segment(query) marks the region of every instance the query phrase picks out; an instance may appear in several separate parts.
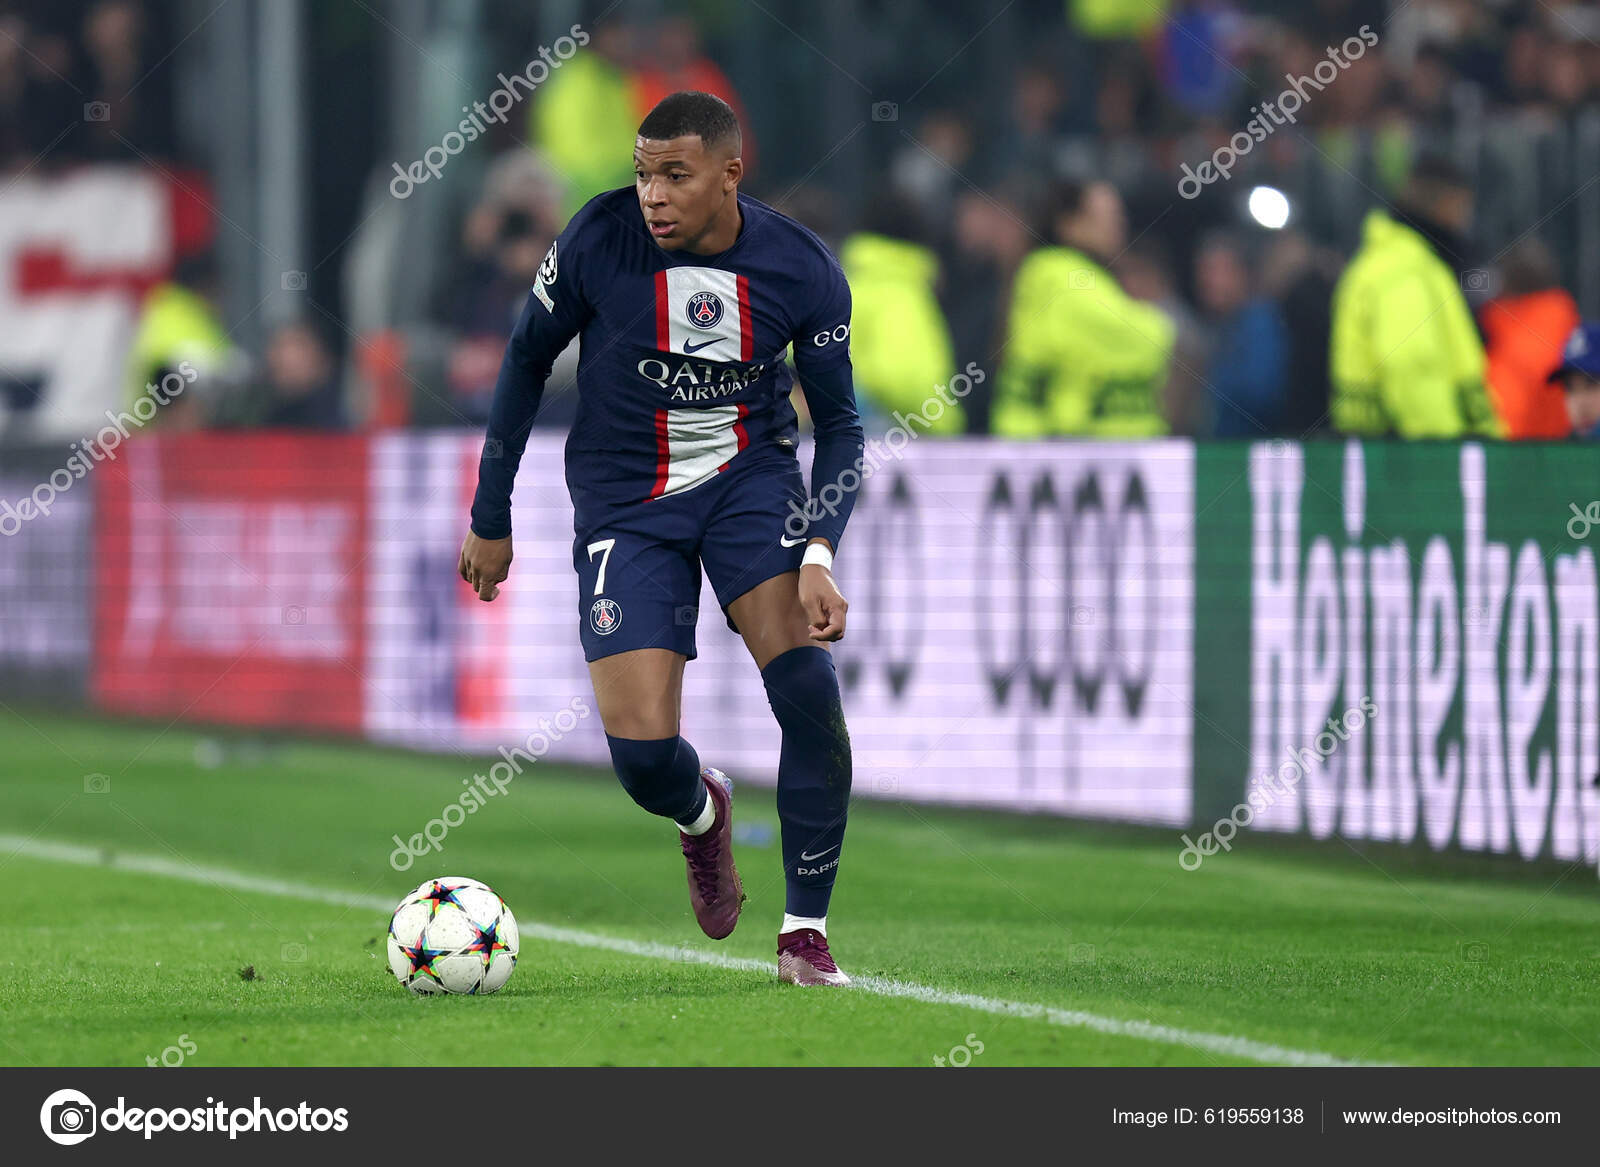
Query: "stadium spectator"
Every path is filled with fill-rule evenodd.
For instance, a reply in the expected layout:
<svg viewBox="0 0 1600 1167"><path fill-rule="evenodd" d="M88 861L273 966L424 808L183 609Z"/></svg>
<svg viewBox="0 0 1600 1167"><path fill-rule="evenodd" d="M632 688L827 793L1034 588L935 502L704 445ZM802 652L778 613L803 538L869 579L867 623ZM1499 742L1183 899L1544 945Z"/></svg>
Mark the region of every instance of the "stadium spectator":
<svg viewBox="0 0 1600 1167"><path fill-rule="evenodd" d="M1455 438L1474 435L1497 436L1502 432L1485 387L1485 352L1454 269L1472 213L1474 192L1459 170L1441 159L1425 159L1414 169L1398 208L1370 210L1364 224L1362 243L1335 287L1330 353L1331 407L1335 428L1345 434L1368 437Z"/></svg>
<svg viewBox="0 0 1600 1167"><path fill-rule="evenodd" d="M1171 434L1196 438L1209 432L1209 405L1203 374L1211 359L1213 340L1203 320L1179 292L1169 253L1157 242L1148 238L1130 246L1113 268L1130 296L1155 306L1173 321L1175 332L1173 356L1162 398L1162 411Z"/></svg>
<svg viewBox="0 0 1600 1167"><path fill-rule="evenodd" d="M1214 342L1205 382L1210 399L1211 435L1224 438L1261 437L1281 432L1286 406L1288 343L1287 329L1278 306L1260 292L1240 239L1217 233L1202 243L1196 266L1197 297L1214 330Z"/></svg>
<svg viewBox="0 0 1600 1167"><path fill-rule="evenodd" d="M1320 121L1316 145L1331 162L1349 171L1368 171L1364 178L1387 195L1402 190L1413 158L1413 127L1409 113L1401 113L1399 90L1391 90L1384 62L1377 52L1367 52L1358 58L1351 56L1338 78L1324 93L1314 94ZM1394 101L1385 101L1393 93Z"/></svg>
<svg viewBox="0 0 1600 1167"><path fill-rule="evenodd" d="M1483 306L1478 316L1487 349L1487 378L1496 410L1506 427L1508 439L1552 439L1566 437L1571 430L1566 399L1551 376L1562 360L1563 347L1579 323L1578 307L1570 293L1560 287L1557 266L1550 250L1532 235L1513 247L1502 265L1503 293Z"/></svg>
<svg viewBox="0 0 1600 1167"><path fill-rule="evenodd" d="M1495 95L1503 106L1527 108L1543 101L1544 67L1548 39L1541 26L1534 20L1523 20L1513 25L1506 35L1504 51L1500 59L1496 79Z"/></svg>
<svg viewBox="0 0 1600 1167"><path fill-rule="evenodd" d="M29 167L49 170L86 161L137 161L140 155L168 160L176 151L172 73L155 68L162 56L152 46L166 35L169 12L137 0L10 0L0 5L0 171Z"/></svg>
<svg viewBox="0 0 1600 1167"><path fill-rule="evenodd" d="M859 408L867 430L888 428L892 415L922 412L937 386L949 383L955 371L950 336L938 299L939 260L928 244L915 209L899 195L883 194L867 210L862 229L844 240L838 256L851 288L852 306L849 341ZM928 428L938 434L960 434L965 428L961 407L948 407Z"/></svg>
<svg viewBox="0 0 1600 1167"><path fill-rule="evenodd" d="M133 0L97 0L85 15L82 28L84 52L87 59L85 99L103 105L104 120L85 120L85 129L89 131L85 152L99 159L123 161L129 158L130 148L148 156L167 157L173 153L170 74L150 67L155 59L147 49L148 23L144 5Z"/></svg>
<svg viewBox="0 0 1600 1167"><path fill-rule="evenodd" d="M1567 35L1555 38L1552 42L1543 63L1544 93L1557 117L1568 118L1575 114L1590 96L1596 82L1586 65L1585 46L1569 29Z"/></svg>
<svg viewBox="0 0 1600 1167"><path fill-rule="evenodd" d="M34 9L23 19L13 18L6 23L6 37L14 41L17 52L13 68L21 74L17 135L20 140L20 158L15 159L16 165L57 164L76 160L76 153L82 144L81 131L85 110L78 59L69 13Z"/></svg>
<svg viewBox="0 0 1600 1167"><path fill-rule="evenodd" d="M955 368L965 370L970 363L985 371L984 381L976 382L963 403L969 433L988 433L993 394L995 359L1000 346L1004 310L1012 275L1029 245L1028 229L1016 208L1003 197L968 190L957 197L952 214L954 236L942 260L945 277L941 285L941 304L948 324Z"/></svg>
<svg viewBox="0 0 1600 1167"><path fill-rule="evenodd" d="M890 183L894 190L914 203L925 223L945 227L939 244L946 245L955 229L955 204L962 195L970 191L970 181L966 176L974 155L974 134L971 122L961 114L950 110L938 110L923 121L914 139L892 157L889 170Z"/></svg>
<svg viewBox="0 0 1600 1167"><path fill-rule="evenodd" d="M1402 100L1395 115L1409 122L1415 147L1424 153L1435 153L1448 149L1458 123L1457 87L1459 82L1447 52L1440 46L1429 43L1420 47L1410 68L1403 78Z"/></svg>
<svg viewBox="0 0 1600 1167"><path fill-rule="evenodd" d="M1176 6L1155 38L1158 73L1164 92L1178 109L1195 116L1213 116L1222 114L1238 88L1240 75L1234 59L1240 47L1244 21L1237 9L1225 0L1187 1Z"/></svg>
<svg viewBox="0 0 1600 1167"><path fill-rule="evenodd" d="M565 214L568 218L596 194L633 183L632 158L615 148L614 142L631 140L641 117L636 78L630 64L634 32L630 24L611 18L590 29L591 43L554 71L534 96L529 116L529 138L566 182Z"/></svg>
<svg viewBox="0 0 1600 1167"><path fill-rule="evenodd" d="M641 118L662 99L676 91L697 91L710 93L724 100L733 108L743 127L741 154L747 176L755 172L757 157L756 140L734 86L719 66L704 53L695 23L685 16L666 18L655 25L649 43L649 51L641 56L635 77L636 118Z"/></svg>
<svg viewBox="0 0 1600 1167"><path fill-rule="evenodd" d="M24 99L27 87L26 68L22 39L26 34L26 25L15 14L2 14L0 18L0 173L27 165L26 145L27 133Z"/></svg>
<svg viewBox="0 0 1600 1167"><path fill-rule="evenodd" d="M1137 39L1153 32L1159 27L1169 6L1169 0L1067 0L1068 19L1082 35L1091 40Z"/></svg>
<svg viewBox="0 0 1600 1167"><path fill-rule="evenodd" d="M1332 295L1342 266L1342 257L1330 249L1316 246L1302 233L1293 229L1277 232L1265 252L1260 279L1263 290L1274 299L1284 322L1288 343L1285 371L1287 389L1280 423L1283 434L1298 438L1308 437L1327 428L1330 401L1329 358Z"/></svg>
<svg viewBox="0 0 1600 1167"><path fill-rule="evenodd" d="M1559 369L1551 376L1563 386L1572 435L1584 439L1600 438L1600 321L1586 321L1577 326L1567 341Z"/></svg>
<svg viewBox="0 0 1600 1167"><path fill-rule="evenodd" d="M486 419L488 406L510 328L521 311L542 260L565 221L561 213L562 186L559 176L533 151L515 147L498 157L489 169L483 197L466 216L462 229L463 258L460 269L439 311L458 334L450 346L446 373L454 409L446 412L448 420L480 422ZM564 396L551 392L546 404L564 403Z"/></svg>
<svg viewBox="0 0 1600 1167"><path fill-rule="evenodd" d="M208 398L217 403L224 394L224 385L237 377L243 359L224 328L220 307L219 275L214 256L205 253L180 262L173 278L152 288L144 300L128 360L126 401L129 405L146 394L148 385L159 384L162 374L187 362L198 374L194 387L183 395L190 406Z"/></svg>
<svg viewBox="0 0 1600 1167"><path fill-rule="evenodd" d="M1160 403L1174 344L1174 325L1159 309L1129 297L1108 266L1126 245L1126 217L1121 197L1111 184L1062 182L1052 189L1040 233L1054 242L1029 254L1017 274L1008 319L1007 344L992 414L993 432L1018 438L1081 434L1108 437L1150 436L1166 432Z"/></svg>
<svg viewBox="0 0 1600 1167"><path fill-rule="evenodd" d="M148 424L165 432L176 432L198 430L213 424L216 410L218 386L213 382L200 386L196 377L192 382L181 366L163 366L152 370L151 384L163 391L155 400L163 403Z"/></svg>
<svg viewBox="0 0 1600 1167"><path fill-rule="evenodd" d="M280 327L269 339L265 356L265 377L258 390L259 397L254 403L254 423L260 426L307 429L336 429L344 427L344 412L337 366L327 346L315 328L305 321L295 321Z"/></svg>
<svg viewBox="0 0 1600 1167"><path fill-rule="evenodd" d="M450 353L449 379L451 392L473 420L484 420L508 333L523 305L555 233L540 228L524 209L507 209L493 216L489 228L494 234L485 254L476 257L464 273L453 302L452 320L462 334ZM478 229L484 220L475 215L469 222L469 229Z"/></svg>
<svg viewBox="0 0 1600 1167"><path fill-rule="evenodd" d="M1114 45L1101 47L1096 68L1086 69L1091 85L1088 124L1076 125L1063 139L1056 155L1059 173L1070 176L1094 176L1110 182L1121 190L1136 190L1156 176L1158 165L1151 147L1162 107L1160 94L1140 53L1132 46ZM1163 175L1156 185L1168 186Z"/></svg>
<svg viewBox="0 0 1600 1167"><path fill-rule="evenodd" d="M1007 120L988 143L985 169L1008 176L1013 181L1023 184L1030 198L1042 198L1049 182L1062 171L1061 158L1066 100L1061 81L1050 65L1035 63L1023 67L1013 81Z"/></svg>

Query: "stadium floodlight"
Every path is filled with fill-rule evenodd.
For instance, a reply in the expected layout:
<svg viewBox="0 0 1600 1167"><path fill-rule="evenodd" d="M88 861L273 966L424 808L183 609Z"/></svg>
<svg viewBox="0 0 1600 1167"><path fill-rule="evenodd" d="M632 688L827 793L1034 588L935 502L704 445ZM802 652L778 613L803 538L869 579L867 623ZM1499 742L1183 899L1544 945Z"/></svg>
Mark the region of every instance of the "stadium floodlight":
<svg viewBox="0 0 1600 1167"><path fill-rule="evenodd" d="M1253 188L1248 194L1247 208L1252 219L1261 226L1271 230L1278 230L1286 225L1290 217L1290 206L1288 198L1281 190L1270 186L1261 185Z"/></svg>

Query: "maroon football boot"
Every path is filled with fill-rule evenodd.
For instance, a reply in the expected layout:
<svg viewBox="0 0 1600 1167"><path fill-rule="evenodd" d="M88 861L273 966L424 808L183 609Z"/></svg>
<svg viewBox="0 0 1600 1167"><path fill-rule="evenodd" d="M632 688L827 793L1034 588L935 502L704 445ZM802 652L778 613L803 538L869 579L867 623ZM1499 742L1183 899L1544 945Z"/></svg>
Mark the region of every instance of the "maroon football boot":
<svg viewBox="0 0 1600 1167"><path fill-rule="evenodd" d="M839 969L830 954L826 938L815 929L806 928L779 935L778 944L778 974L780 981L802 986L846 986L852 983L850 978Z"/></svg>
<svg viewBox="0 0 1600 1167"><path fill-rule="evenodd" d="M691 904L698 923L708 937L720 940L731 934L736 925L744 898L741 882L734 863L731 814L732 782L722 771L707 767L701 771L715 814L712 826L700 835L691 836L680 831L682 851L686 859Z"/></svg>

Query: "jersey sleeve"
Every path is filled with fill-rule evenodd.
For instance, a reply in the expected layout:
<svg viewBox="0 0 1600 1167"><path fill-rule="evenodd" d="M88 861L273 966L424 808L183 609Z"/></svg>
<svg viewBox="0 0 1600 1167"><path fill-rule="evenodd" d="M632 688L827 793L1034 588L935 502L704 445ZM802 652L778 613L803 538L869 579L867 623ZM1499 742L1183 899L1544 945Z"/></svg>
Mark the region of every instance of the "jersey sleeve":
<svg viewBox="0 0 1600 1167"><path fill-rule="evenodd" d="M493 396L471 514L471 530L483 539L499 539L511 535L510 504L515 478L553 362L590 319L593 312L583 286L584 259L598 244L597 214L592 203L574 217L546 254L523 310L507 344Z"/></svg>
<svg viewBox="0 0 1600 1167"><path fill-rule="evenodd" d="M825 252L816 284L818 292L811 312L803 317L792 339L797 376L814 426L814 447L807 515L811 519L807 535L825 538L836 552L858 492L863 461L864 435L855 397L849 350L849 332L852 306L850 288L835 258Z"/></svg>

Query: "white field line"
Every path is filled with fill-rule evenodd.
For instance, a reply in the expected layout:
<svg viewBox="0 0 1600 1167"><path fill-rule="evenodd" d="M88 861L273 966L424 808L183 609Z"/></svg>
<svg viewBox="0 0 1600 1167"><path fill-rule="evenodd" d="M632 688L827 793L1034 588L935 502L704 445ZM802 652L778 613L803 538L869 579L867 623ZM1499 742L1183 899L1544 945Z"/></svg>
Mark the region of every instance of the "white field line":
<svg viewBox="0 0 1600 1167"><path fill-rule="evenodd" d="M867 976L855 976L854 988L873 994L1000 1015L1040 1020L1049 1024L1166 1044L1187 1046L1219 1055L1277 1065L1308 1066L1361 1066L1370 1064L1238 1037L1103 1016L1087 1012L950 991L914 983ZM224 868L194 864L113 849L0 834L0 854L176 879L187 882L388 914L395 905L390 899L338 891ZM776 961L729 956L690 947L637 941L519 919L519 934L552 943L610 951L641 958L700 964L735 971L773 975Z"/></svg>

